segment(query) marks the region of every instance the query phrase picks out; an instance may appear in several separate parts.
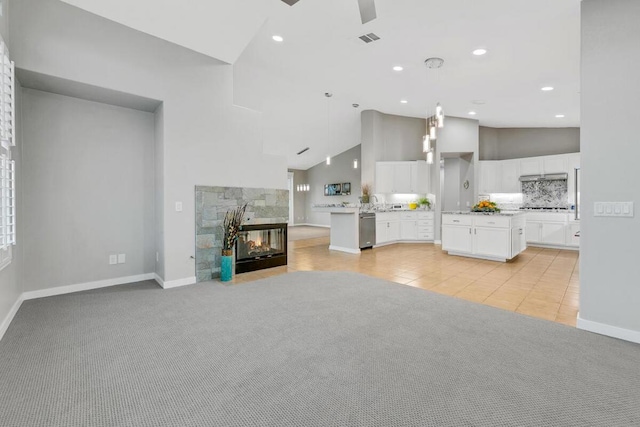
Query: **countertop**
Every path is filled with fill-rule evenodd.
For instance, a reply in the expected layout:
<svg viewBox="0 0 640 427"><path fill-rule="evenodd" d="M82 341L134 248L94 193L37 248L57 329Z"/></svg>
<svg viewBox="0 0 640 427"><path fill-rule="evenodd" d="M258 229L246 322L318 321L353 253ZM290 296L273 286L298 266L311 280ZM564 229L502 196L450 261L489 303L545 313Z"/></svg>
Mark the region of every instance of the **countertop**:
<svg viewBox="0 0 640 427"><path fill-rule="evenodd" d="M524 215L527 213L523 211L511 211L489 212L482 212L460 211L445 211L441 214L460 215L484 215L507 216L511 217L515 216Z"/></svg>

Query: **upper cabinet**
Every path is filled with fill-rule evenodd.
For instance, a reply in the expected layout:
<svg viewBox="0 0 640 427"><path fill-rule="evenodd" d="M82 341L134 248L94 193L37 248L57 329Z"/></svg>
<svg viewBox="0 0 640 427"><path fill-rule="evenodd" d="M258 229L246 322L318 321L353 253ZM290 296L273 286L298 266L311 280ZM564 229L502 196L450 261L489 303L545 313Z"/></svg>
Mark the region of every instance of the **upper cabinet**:
<svg viewBox="0 0 640 427"><path fill-rule="evenodd" d="M376 162L375 193L398 193L425 194L429 192L430 186L428 168L426 161L408 161L404 162Z"/></svg>
<svg viewBox="0 0 640 427"><path fill-rule="evenodd" d="M520 171L521 168L519 159L514 159L512 160L501 161L501 191L505 193L517 193L521 191L521 187L520 183L519 178L522 175Z"/></svg>
<svg viewBox="0 0 640 427"><path fill-rule="evenodd" d="M538 175L558 173L568 173L568 188L572 188L574 169L580 167L580 153L567 154L537 157L497 161L480 161L478 178L479 182L478 188L480 193L484 194L493 193L517 193L521 192L521 185L518 177L525 175Z"/></svg>
<svg viewBox="0 0 640 427"><path fill-rule="evenodd" d="M555 155L553 156L548 156L542 157L543 170L542 172L543 174L564 173L568 172L568 155Z"/></svg>
<svg viewBox="0 0 640 427"><path fill-rule="evenodd" d="M542 174L543 166L542 159L538 157L532 158L519 159L520 165L520 169L521 175L538 175Z"/></svg>

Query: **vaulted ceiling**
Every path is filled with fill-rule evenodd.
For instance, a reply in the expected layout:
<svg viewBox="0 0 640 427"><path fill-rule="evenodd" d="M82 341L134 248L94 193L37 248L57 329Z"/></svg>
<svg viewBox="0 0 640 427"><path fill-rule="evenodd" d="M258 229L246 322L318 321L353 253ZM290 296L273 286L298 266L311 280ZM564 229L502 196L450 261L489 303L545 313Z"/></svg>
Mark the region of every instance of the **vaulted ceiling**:
<svg viewBox="0 0 640 427"><path fill-rule="evenodd" d="M477 119L485 127L579 127L580 0L376 0L378 19L362 26L356 0L301 0L291 8L279 0L192 0L181 2L160 0L62 0L71 4L138 30L232 64L234 68L234 97L236 104L262 111L265 151L287 156L290 167L305 169L321 161L326 154L336 154L360 143L359 113L366 108L403 116L422 117L440 100L447 115ZM434 56L444 58L444 66L438 71L427 71L423 60ZM357 36L373 32L381 39L367 45ZM475 56L471 52L479 47L487 49L487 55ZM307 146L312 148L301 157L295 153ZM271 38L277 34L285 38L280 44ZM554 91L540 91L543 86L554 86ZM405 68L401 73L392 69L396 64ZM333 92L333 98L325 99L324 92Z"/></svg>

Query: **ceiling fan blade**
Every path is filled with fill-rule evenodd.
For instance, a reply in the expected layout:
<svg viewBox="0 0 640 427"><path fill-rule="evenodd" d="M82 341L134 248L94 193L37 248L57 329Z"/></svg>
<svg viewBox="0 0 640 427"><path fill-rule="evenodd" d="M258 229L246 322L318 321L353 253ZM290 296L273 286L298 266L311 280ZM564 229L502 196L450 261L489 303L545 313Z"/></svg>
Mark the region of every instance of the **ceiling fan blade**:
<svg viewBox="0 0 640 427"><path fill-rule="evenodd" d="M292 6L298 2L300 0L281 0L285 3L290 6Z"/></svg>
<svg viewBox="0 0 640 427"><path fill-rule="evenodd" d="M362 24L365 24L377 18L375 3L375 0L358 0Z"/></svg>

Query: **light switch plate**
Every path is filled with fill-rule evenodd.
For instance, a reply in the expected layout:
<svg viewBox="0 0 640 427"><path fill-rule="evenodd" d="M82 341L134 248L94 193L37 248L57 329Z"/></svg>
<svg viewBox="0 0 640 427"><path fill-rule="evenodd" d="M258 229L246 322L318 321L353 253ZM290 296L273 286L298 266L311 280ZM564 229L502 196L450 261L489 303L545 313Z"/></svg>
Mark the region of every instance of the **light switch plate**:
<svg viewBox="0 0 640 427"><path fill-rule="evenodd" d="M109 256L109 263L110 265L114 265L118 263L118 260L117 255L114 254Z"/></svg>
<svg viewBox="0 0 640 427"><path fill-rule="evenodd" d="M634 202L594 202L594 216L599 217L634 217Z"/></svg>
<svg viewBox="0 0 640 427"><path fill-rule="evenodd" d="M183 207L182 202L176 202L175 204L175 208L176 212L181 212L183 211Z"/></svg>
<svg viewBox="0 0 640 427"><path fill-rule="evenodd" d="M118 254L117 258L118 264L124 264L126 261L126 255L124 254Z"/></svg>

